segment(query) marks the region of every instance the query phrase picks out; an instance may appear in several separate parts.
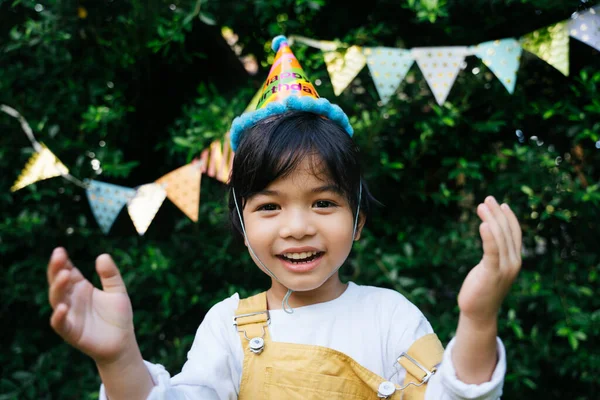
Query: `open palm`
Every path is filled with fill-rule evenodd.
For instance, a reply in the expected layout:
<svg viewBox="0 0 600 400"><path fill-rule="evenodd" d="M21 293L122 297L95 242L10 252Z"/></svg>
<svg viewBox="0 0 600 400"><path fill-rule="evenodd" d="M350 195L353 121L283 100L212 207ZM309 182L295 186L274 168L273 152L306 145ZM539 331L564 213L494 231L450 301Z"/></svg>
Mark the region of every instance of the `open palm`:
<svg viewBox="0 0 600 400"><path fill-rule="evenodd" d="M65 341L91 357L98 362L115 360L135 338L134 334L131 303L119 271L109 255L100 255L96 261L96 270L101 279L103 290L96 289L70 261L64 248L58 248L53 252L48 266L49 300L54 310L51 319L51 326Z"/></svg>

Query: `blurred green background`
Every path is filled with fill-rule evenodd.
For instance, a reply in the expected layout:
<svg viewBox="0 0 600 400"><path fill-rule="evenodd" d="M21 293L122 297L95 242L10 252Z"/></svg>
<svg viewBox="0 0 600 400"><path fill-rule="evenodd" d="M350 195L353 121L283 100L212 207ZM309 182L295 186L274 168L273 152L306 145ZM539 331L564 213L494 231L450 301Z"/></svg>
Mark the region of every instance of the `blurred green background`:
<svg viewBox="0 0 600 400"><path fill-rule="evenodd" d="M424 311L444 343L453 336L458 316L456 297L465 275L482 257L475 206L490 194L510 204L522 223L525 250L522 271L500 313L500 334L508 351L508 367L504 399L598 399L600 298L597 294L600 268L600 53L573 38L570 47L571 74L568 78L532 54L523 53L515 93L511 96L479 59L468 56L444 107L437 105L419 69L414 66L390 103L382 107L367 68L335 99L321 51L297 43L293 49L321 96L335 100L351 118L364 159L367 182L384 207L377 209L342 272L345 280L397 289ZM38 140L44 142L79 179L91 178L130 187L148 183L193 160L211 141L224 135L234 117L242 112L266 77L271 57L270 38L283 33L364 46L412 47L466 45L521 35L563 20L595 4L590 1L539 0L477 1L420 0L351 2L338 0L182 1L42 1L0 0L0 102L18 109L31 124ZM58 177L9 192L33 150L16 120L0 112L0 318L3 324L0 358L0 399L97 399L100 382L92 360L70 348L50 329L45 268L53 247L64 245L85 275L97 284L93 259L105 251L113 255L126 281L134 307L137 336L145 359L164 364L172 374L179 372L204 313L215 303L237 291L243 296L268 288L269 280L255 268L242 244L234 240L228 225L225 185L211 178L203 177L199 223L193 223L167 199L143 238L138 235L124 210L107 236L102 234L90 210L84 190ZM255 58L259 70L247 72L241 59ZM93 170L92 161L99 160L101 169Z"/></svg>

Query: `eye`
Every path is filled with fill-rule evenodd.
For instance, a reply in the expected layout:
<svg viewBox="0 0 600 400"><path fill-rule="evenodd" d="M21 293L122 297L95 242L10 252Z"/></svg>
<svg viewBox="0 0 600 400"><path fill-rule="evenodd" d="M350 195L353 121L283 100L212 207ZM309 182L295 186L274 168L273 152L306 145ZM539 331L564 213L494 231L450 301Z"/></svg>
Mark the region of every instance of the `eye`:
<svg viewBox="0 0 600 400"><path fill-rule="evenodd" d="M320 208L327 208L336 207L338 206L334 203L330 201L326 200L319 200L314 203L314 205L315 207Z"/></svg>
<svg viewBox="0 0 600 400"><path fill-rule="evenodd" d="M277 210L279 206L273 203L267 203L269 204L264 204L258 207L257 207L256 211L273 211Z"/></svg>

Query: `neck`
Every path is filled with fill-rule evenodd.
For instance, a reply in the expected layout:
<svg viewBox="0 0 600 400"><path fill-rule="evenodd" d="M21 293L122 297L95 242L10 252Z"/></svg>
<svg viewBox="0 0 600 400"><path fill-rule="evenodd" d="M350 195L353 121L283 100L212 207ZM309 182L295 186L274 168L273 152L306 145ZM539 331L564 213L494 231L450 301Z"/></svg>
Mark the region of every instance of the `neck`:
<svg viewBox="0 0 600 400"><path fill-rule="evenodd" d="M335 299L342 295L346 289L348 285L340 281L338 273L336 273L318 288L307 291L294 291L289 300L289 304L292 309L295 308L330 301ZM273 280L271 288L267 292L268 309L273 310L282 308L282 302L289 288L287 288L277 281Z"/></svg>

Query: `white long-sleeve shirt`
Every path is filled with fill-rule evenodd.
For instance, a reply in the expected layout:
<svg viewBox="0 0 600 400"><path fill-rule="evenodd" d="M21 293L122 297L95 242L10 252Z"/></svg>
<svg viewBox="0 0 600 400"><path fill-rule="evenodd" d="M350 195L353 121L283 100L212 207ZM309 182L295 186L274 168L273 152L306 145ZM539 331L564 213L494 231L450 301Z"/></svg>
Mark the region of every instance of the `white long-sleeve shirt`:
<svg viewBox="0 0 600 400"><path fill-rule="evenodd" d="M343 352L371 371L397 384L402 384L406 372L395 362L399 355L410 347L415 340L434 331L420 310L399 293L392 290L368 286L361 286L350 282L345 292L338 298L327 302L295 308L293 314L288 314L281 310L270 310L271 322L269 328L272 341L323 346ZM244 354L239 336L231 320L238 306L239 296L235 294L210 308L197 332L191 349L181 372L171 378L169 374L161 365L146 363L155 385L148 400L233 400L238 399ZM506 369L505 351L502 342L497 338L498 361L490 381L477 385L464 383L457 379L451 358L454 339L447 345L442 363L427 385L426 399L445 400L464 399L495 400L500 398ZM100 392L100 400L107 400L102 386Z"/></svg>

